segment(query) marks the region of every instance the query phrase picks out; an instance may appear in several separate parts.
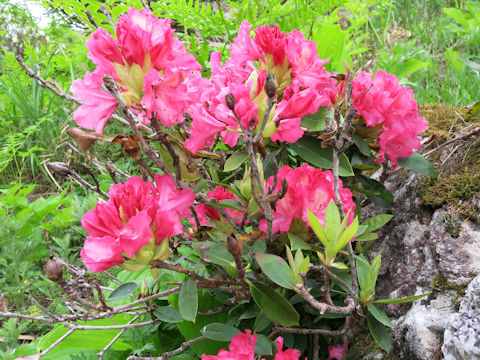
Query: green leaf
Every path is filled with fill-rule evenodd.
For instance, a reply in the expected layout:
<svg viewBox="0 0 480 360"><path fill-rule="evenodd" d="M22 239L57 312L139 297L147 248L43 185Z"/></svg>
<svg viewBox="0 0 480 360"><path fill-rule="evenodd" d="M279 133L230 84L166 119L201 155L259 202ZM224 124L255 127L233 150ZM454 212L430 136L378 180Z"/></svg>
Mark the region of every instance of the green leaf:
<svg viewBox="0 0 480 360"><path fill-rule="evenodd" d="M242 211L246 210L242 203L236 200L230 199L224 199L217 203L206 203L206 205L213 207L232 209Z"/></svg>
<svg viewBox="0 0 480 360"><path fill-rule="evenodd" d="M429 63L427 63L417 59L408 59L402 63L395 66L390 69L390 72L396 75L400 79L404 78L409 76L415 72L420 70L429 66Z"/></svg>
<svg viewBox="0 0 480 360"><path fill-rule="evenodd" d="M391 339L387 329L383 324L376 320L374 316L370 314L367 319L369 329L374 338L377 343L382 349L388 353L390 352L392 348Z"/></svg>
<svg viewBox="0 0 480 360"><path fill-rule="evenodd" d="M271 320L276 322L282 326L287 327L299 325L299 314L294 308L284 297L264 283L259 282L255 282L250 285L250 291L255 302Z"/></svg>
<svg viewBox="0 0 480 360"><path fill-rule="evenodd" d="M260 355L272 355L272 346L271 342L268 338L268 337L262 334L258 334L256 343L255 348L255 354Z"/></svg>
<svg viewBox="0 0 480 360"><path fill-rule="evenodd" d="M436 172L433 164L428 161L418 152L414 152L412 155L406 158L398 158L398 165L407 169L411 170L416 173L422 175L431 177L436 179Z"/></svg>
<svg viewBox="0 0 480 360"><path fill-rule="evenodd" d="M364 233L368 233L376 230L381 227L393 218L393 215L387 214L382 214L367 219L360 225L367 226L367 227L364 231Z"/></svg>
<svg viewBox="0 0 480 360"><path fill-rule="evenodd" d="M356 133L354 135L353 133L352 139L359 150L361 154L365 155L366 156L370 156L371 154L370 149L368 145L363 137Z"/></svg>
<svg viewBox="0 0 480 360"><path fill-rule="evenodd" d="M329 245L329 241L325 232L322 225L321 224L317 217L309 210L307 210L307 213L308 221L312 229L320 241L321 241L326 249Z"/></svg>
<svg viewBox="0 0 480 360"><path fill-rule="evenodd" d="M378 234L376 233L367 233L355 238L356 241L372 241L378 239Z"/></svg>
<svg viewBox="0 0 480 360"><path fill-rule="evenodd" d="M260 311L258 315L257 315L255 319L253 328L254 332L258 333L264 330L270 325L272 324L272 321L267 317L263 311Z"/></svg>
<svg viewBox="0 0 480 360"><path fill-rule="evenodd" d="M331 147L323 149L321 147L321 141L315 138L307 136L304 136L295 143L289 145L289 148L293 150L301 158L315 166L325 169L331 169L332 167L333 151ZM354 176L353 170L349 161L345 154L342 153L339 158L339 176Z"/></svg>
<svg viewBox="0 0 480 360"><path fill-rule="evenodd" d="M284 259L278 256L271 254L261 253L257 253L256 258L262 270L272 281L281 286L288 289L295 289L295 284L292 279L293 275L292 271Z"/></svg>
<svg viewBox="0 0 480 360"><path fill-rule="evenodd" d="M223 171L228 172L230 172L236 169L242 165L248 158L248 154L244 151L238 150L227 159L225 163Z"/></svg>
<svg viewBox="0 0 480 360"><path fill-rule="evenodd" d="M333 199L329 203L326 210L325 215L325 232L329 241L334 243L336 241L338 234L341 222L340 213L336 204Z"/></svg>
<svg viewBox="0 0 480 360"><path fill-rule="evenodd" d="M163 306L155 309L153 313L159 319L165 322L172 323L182 322L183 318L178 310L168 306Z"/></svg>
<svg viewBox="0 0 480 360"><path fill-rule="evenodd" d="M367 307L371 314L380 322L384 325L389 327L392 328L393 326L390 320L383 310L382 310L371 303L367 303Z"/></svg>
<svg viewBox="0 0 480 360"><path fill-rule="evenodd" d="M188 278L183 284L179 294L179 299L178 301L180 314L184 320L195 322L198 306L198 297L197 288L195 280Z"/></svg>
<svg viewBox="0 0 480 360"><path fill-rule="evenodd" d="M129 282L123 284L113 291L110 295L107 301L112 302L120 300L132 294L138 287L137 283L133 282Z"/></svg>
<svg viewBox="0 0 480 360"><path fill-rule="evenodd" d="M386 304L398 304L412 302L421 298L429 295L431 292L427 292L419 295L415 295L403 298L389 299L378 299L372 302L375 302L373 303Z"/></svg>
<svg viewBox="0 0 480 360"><path fill-rule="evenodd" d="M301 126L309 129L312 131L324 131L326 127L325 118L332 110L331 108L327 107L320 107L317 113L313 114L308 114L301 119Z"/></svg>
<svg viewBox="0 0 480 360"><path fill-rule="evenodd" d="M480 63L475 62L464 58L460 56L459 55L459 59L467 66L472 69L472 70L478 74L480 71Z"/></svg>
<svg viewBox="0 0 480 360"><path fill-rule="evenodd" d="M237 335L240 331L234 327L230 325L219 323L212 323L207 325L201 329L201 332L206 338L217 341L223 341L230 342L233 336Z"/></svg>
<svg viewBox="0 0 480 360"><path fill-rule="evenodd" d="M340 238L335 244L334 248L334 252L337 253L347 245L354 237L358 229L358 217L355 217L353 221L350 225L343 233Z"/></svg>
<svg viewBox="0 0 480 360"><path fill-rule="evenodd" d="M63 357L60 354L67 352L75 354L91 349L102 350L118 333L119 329L106 329L104 330L90 330L76 331L66 338L45 356L45 359L60 359ZM37 347L38 351L45 350L67 332L69 329L63 326L60 322L48 333L40 338ZM128 323L133 317L132 315L125 315L115 315L113 318L87 321L79 321L77 325L106 326L110 326ZM112 346L112 350L128 350L132 348L131 345L127 344L121 337ZM63 359L69 359L69 356L64 356Z"/></svg>
<svg viewBox="0 0 480 360"><path fill-rule="evenodd" d="M289 236L291 246L291 250L294 251L299 249L306 250L311 250L312 248L312 246L302 239L290 233L288 233L288 238Z"/></svg>

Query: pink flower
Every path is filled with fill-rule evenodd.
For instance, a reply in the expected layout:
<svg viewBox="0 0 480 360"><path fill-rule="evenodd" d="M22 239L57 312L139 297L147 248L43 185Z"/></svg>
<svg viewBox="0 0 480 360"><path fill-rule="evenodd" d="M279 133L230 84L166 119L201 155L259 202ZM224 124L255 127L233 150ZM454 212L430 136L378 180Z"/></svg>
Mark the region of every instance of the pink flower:
<svg viewBox="0 0 480 360"><path fill-rule="evenodd" d="M220 215L216 209L212 207L203 204L199 204L194 208L197 214L201 225L211 226L213 224L208 219L215 221L220 221L221 219ZM207 193L207 197L216 199L218 201L229 199L228 200L238 200L236 196L231 192L227 190L222 187L217 187L216 189L211 191ZM242 222L244 212L238 210L232 209L224 209L227 213L232 219L238 223Z"/></svg>
<svg viewBox="0 0 480 360"><path fill-rule="evenodd" d="M167 238L177 235L182 232L180 217L189 217L189 209L192 205L195 196L191 190L177 190L174 181L167 175L155 177L155 185L149 182L144 182L141 178L131 177L125 183L112 185L109 192L110 198L107 202L97 204L95 208L87 212L82 219L82 225L89 234L82 249L81 255L87 268L93 272L101 272L115 265L123 263L125 256L132 258L144 246L154 240L153 244L158 245Z"/></svg>
<svg viewBox="0 0 480 360"><path fill-rule="evenodd" d="M98 66L95 71L98 75L93 83L88 72L84 79L85 85L78 79L72 87L72 93L84 103L74 115L74 118L80 126L86 125L88 129L93 129L101 133L105 123L113 112L109 106L106 112L108 102L99 95L105 93L101 86L103 82L102 78L106 73L116 81L125 100L133 112L137 113L142 121L148 123L151 116L157 116L166 127L183 121L183 114L191 104L200 102L203 92L198 90L199 81L193 82L189 78L199 78L201 67L187 50L181 41L173 37L174 31L170 26L171 20L157 18L146 10L137 11L132 7L128 12L120 17L116 29L116 39L103 29L96 30L86 44L89 50L88 57ZM94 104L100 104L100 108L94 108Z"/></svg>
<svg viewBox="0 0 480 360"><path fill-rule="evenodd" d="M295 142L305 133L301 126L301 117L318 111L319 106L332 106L331 94L335 91L336 82L322 66L327 62L319 59L315 42L304 39L303 35L296 31L289 33L281 32L278 26L261 26L256 29L254 38L250 38L250 25L246 20L241 24L238 34L230 48L231 57L222 65L220 61L220 52L211 55L211 81L218 95L209 100L209 112L226 125L226 129L241 130L236 120L237 116L243 129L247 129L253 120L256 129L265 117L267 96L264 88L267 72L273 73L278 84L276 98L277 104L272 109L267 122L269 126L263 135L275 141ZM224 129L221 133L224 142L231 146L236 145L239 135ZM235 99L234 113L226 106L225 95L232 93ZM213 127L209 135L211 140L214 136ZM198 136L196 131L192 131L191 138Z"/></svg>
<svg viewBox="0 0 480 360"><path fill-rule="evenodd" d="M300 351L296 349L288 349L284 351L282 351L283 345L283 338L279 336L276 340L277 344L277 352L275 356L274 360L298 360L300 356Z"/></svg>
<svg viewBox="0 0 480 360"><path fill-rule="evenodd" d="M252 335L251 330L247 329L246 328L245 333L240 333L234 336L229 346L229 351L223 349L219 351L218 355L202 355L202 360L253 360L255 357L255 349L257 334ZM300 351L293 349L288 349L282 352L283 344L283 338L279 337L276 339L277 343L277 351L274 360L298 360L300 356Z"/></svg>
<svg viewBox="0 0 480 360"><path fill-rule="evenodd" d="M301 219L308 225L307 210L309 210L319 218L323 226L326 208L331 200L335 198L333 182L333 175L331 171L318 169L305 164L300 167L293 169L286 165L280 169L277 176L277 185L273 192L278 192L281 188L280 180L285 180L288 185L287 191L284 197L277 202L272 225L272 231L283 233L288 232L292 221L296 218ZM352 222L354 217L353 212L355 205L352 198L352 194L350 190L343 187L341 180L339 180L339 187L340 195L345 213L350 212L348 224ZM267 189L272 187L274 182L273 176L267 180ZM266 231L266 223L263 219L260 223L260 227L262 231Z"/></svg>
<svg viewBox="0 0 480 360"><path fill-rule="evenodd" d="M211 145L216 134L225 129L225 124L217 120L210 114L206 108L199 105L192 105L189 110L189 112L193 119L192 126L192 136L184 142L184 147L194 155L197 151L204 149L207 146Z"/></svg>
<svg viewBox="0 0 480 360"><path fill-rule="evenodd" d="M73 82L71 86L71 92L83 103L74 112L73 117L78 125L86 129L94 130L98 133L103 133L103 129L105 124L112 115L118 106L118 105L114 97L109 93L101 88L101 84L103 81L101 75L97 72L92 73L86 72L84 79L78 79Z"/></svg>
<svg viewBox="0 0 480 360"><path fill-rule="evenodd" d="M359 72L357 77L353 81L353 99L357 98L354 104L355 109L365 120L367 126L372 127L381 124L380 135L377 140L380 146L378 162L384 162L386 154L396 169L399 158L407 157L420 148L420 140L417 136L428 128L428 123L418 115L418 106L413 97L413 91L404 87L400 86L396 76L382 71L377 71L372 81L371 73Z"/></svg>
<svg viewBox="0 0 480 360"><path fill-rule="evenodd" d="M342 344L338 344L333 346L329 346L328 351L329 351L329 355L328 360L332 360L334 359L338 360L342 360L348 349L349 342L346 341Z"/></svg>
<svg viewBox="0 0 480 360"><path fill-rule="evenodd" d="M257 337L256 333L252 335L251 330L246 329L245 333L240 333L234 336L229 346L229 351L223 349L219 351L218 355L202 355L202 360L254 360L255 356L255 346Z"/></svg>

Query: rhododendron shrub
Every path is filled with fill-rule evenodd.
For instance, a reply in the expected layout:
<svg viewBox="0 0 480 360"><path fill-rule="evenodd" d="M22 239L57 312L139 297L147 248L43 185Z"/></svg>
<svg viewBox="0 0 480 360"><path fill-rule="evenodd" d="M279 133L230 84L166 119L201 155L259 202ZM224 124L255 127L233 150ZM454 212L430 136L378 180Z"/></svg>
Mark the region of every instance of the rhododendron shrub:
<svg viewBox="0 0 480 360"><path fill-rule="evenodd" d="M252 30L250 23L242 22L228 52L212 52L208 69L203 69L176 35L169 20L157 18L151 11L131 9L118 18L114 36L100 27L87 40L88 56L97 68L72 84L71 90L79 106L73 114L77 126L110 136L89 133L79 129L66 131L83 151L87 151L96 169L91 175L110 173L112 180L108 193L85 180L66 163L49 163L56 174L75 177L103 198L82 217L82 225L88 234L80 254L88 271L96 273L111 269L125 284L110 283L105 289L116 291L103 295L98 279L69 265L73 285L62 280L60 258L47 266L47 276L65 289L70 301L84 308L80 315L65 314L52 318L74 328L77 321L103 320L116 314L114 329L122 329L117 341L128 327L147 327L144 333L148 345L137 351L166 359L187 351L186 358L297 360L301 358L342 359L348 349L346 335L367 325L383 350L390 351L386 317L379 305L393 300L376 301L375 287L381 263L380 254L370 262L364 255L365 245L377 238L376 230L390 220L391 215L378 215L360 223L361 204L368 200L383 204L394 199L382 183L399 164L431 175L430 164L417 153L420 148L419 136L428 126L419 115L412 91L399 85L397 77L380 70L373 75L348 69L345 74L328 73L323 66L329 61L317 56L317 45L298 31L284 32L276 25L264 25ZM121 143L132 177L126 174L95 150ZM113 116L118 125L106 125ZM124 304L114 307L113 301L122 300ZM98 353L101 358L111 345ZM379 168L383 173L369 176ZM120 124L128 125L118 133Z"/></svg>

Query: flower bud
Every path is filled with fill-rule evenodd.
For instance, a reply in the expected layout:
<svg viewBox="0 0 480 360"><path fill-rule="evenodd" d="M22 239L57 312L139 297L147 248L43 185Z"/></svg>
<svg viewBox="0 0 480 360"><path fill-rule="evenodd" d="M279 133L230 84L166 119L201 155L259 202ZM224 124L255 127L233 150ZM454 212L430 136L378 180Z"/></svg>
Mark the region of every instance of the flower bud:
<svg viewBox="0 0 480 360"><path fill-rule="evenodd" d="M269 98L274 98L278 87L278 84L275 76L273 72L268 72L268 73L266 77L264 88L266 93Z"/></svg>
<svg viewBox="0 0 480 360"><path fill-rule="evenodd" d="M228 235L226 244L227 250L235 257L233 258L237 258L241 256L242 248L242 243L234 237L233 236L229 236Z"/></svg>
<svg viewBox="0 0 480 360"><path fill-rule="evenodd" d="M53 281L57 281L61 279L63 275L63 270L61 265L57 261L47 258L46 263L44 267L45 272L48 278L49 279Z"/></svg>
<svg viewBox="0 0 480 360"><path fill-rule="evenodd" d="M61 162L48 162L47 165L57 174L62 176L66 176L70 174L72 172L67 163Z"/></svg>
<svg viewBox="0 0 480 360"><path fill-rule="evenodd" d="M236 101L232 93L230 93L225 96L225 100L226 104L230 110L234 111L234 106L235 108Z"/></svg>

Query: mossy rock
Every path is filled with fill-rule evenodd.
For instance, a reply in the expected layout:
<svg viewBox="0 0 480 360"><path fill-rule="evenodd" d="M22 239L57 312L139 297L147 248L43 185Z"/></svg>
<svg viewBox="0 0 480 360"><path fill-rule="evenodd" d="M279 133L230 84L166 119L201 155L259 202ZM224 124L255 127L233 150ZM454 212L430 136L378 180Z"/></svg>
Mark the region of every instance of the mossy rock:
<svg viewBox="0 0 480 360"><path fill-rule="evenodd" d="M434 162L438 175L437 179L426 179L420 191L421 200L423 204L434 209L447 205L453 214L479 222L478 211L474 204L476 197L480 196L480 140L478 134L460 141L455 141L434 154L430 160ZM455 107L448 105L433 104L421 106L420 112L429 122L429 130L422 135L431 136L436 136L435 143L431 148L435 147L460 133L464 133L480 125L480 114L468 117L469 110L465 107Z"/></svg>

